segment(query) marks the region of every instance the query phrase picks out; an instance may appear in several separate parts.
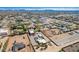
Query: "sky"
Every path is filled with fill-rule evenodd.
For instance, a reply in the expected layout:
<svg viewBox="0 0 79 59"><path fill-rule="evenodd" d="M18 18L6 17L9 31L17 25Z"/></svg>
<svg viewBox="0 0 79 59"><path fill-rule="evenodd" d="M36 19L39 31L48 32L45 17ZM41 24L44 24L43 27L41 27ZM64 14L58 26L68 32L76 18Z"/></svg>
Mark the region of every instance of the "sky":
<svg viewBox="0 0 79 59"><path fill-rule="evenodd" d="M11 7L17 7L15 6L20 7L24 7L22 6L26 7L30 7L28 6L33 7L79 7L79 0L0 0L0 7L6 7L4 6L8 7L6 6Z"/></svg>

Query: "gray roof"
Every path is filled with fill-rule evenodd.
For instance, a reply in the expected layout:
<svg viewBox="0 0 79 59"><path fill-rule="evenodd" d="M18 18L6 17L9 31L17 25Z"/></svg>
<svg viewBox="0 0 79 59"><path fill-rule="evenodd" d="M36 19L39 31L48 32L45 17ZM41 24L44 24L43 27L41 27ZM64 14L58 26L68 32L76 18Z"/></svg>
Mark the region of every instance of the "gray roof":
<svg viewBox="0 0 79 59"><path fill-rule="evenodd" d="M25 48L25 44L21 43L14 43L12 49L13 52L17 52L15 51Z"/></svg>

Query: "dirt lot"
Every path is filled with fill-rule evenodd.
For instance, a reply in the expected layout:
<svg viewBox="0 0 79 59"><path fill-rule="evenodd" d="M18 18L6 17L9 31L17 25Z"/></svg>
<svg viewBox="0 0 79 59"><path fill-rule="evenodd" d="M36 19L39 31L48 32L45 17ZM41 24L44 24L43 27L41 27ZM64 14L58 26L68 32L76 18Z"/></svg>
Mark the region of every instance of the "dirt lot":
<svg viewBox="0 0 79 59"><path fill-rule="evenodd" d="M79 42L75 43L66 47L65 46L62 50L65 52L79 52Z"/></svg>
<svg viewBox="0 0 79 59"><path fill-rule="evenodd" d="M11 52L11 51L14 41L16 41L16 42L25 44L25 48L22 49L16 52L33 52L33 49L31 45L30 44L29 38L28 38L27 34L23 34L25 35L18 35L11 37L9 37L9 40L8 45L6 50L7 52Z"/></svg>
<svg viewBox="0 0 79 59"><path fill-rule="evenodd" d="M72 44L79 41L79 34L74 32L75 31L70 32L64 33L57 35L53 35L51 32L51 30L43 30L42 33L46 36L57 45L60 46L64 47L68 45ZM68 34L71 33L72 33L73 32L73 34Z"/></svg>

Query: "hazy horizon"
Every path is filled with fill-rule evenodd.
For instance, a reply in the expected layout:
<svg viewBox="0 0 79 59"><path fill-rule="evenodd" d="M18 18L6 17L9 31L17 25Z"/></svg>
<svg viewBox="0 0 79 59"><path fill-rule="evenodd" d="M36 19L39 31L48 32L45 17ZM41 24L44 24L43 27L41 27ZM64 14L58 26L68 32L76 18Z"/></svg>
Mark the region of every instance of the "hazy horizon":
<svg viewBox="0 0 79 59"><path fill-rule="evenodd" d="M0 10L49 10L62 11L79 11L79 7L0 7Z"/></svg>

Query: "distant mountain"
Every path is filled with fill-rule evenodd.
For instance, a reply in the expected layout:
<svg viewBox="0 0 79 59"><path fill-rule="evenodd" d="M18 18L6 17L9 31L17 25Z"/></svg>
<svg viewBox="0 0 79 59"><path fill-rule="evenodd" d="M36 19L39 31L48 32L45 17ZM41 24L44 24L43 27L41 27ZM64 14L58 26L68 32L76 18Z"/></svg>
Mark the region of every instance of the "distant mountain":
<svg viewBox="0 0 79 59"><path fill-rule="evenodd" d="M61 8L54 8L52 7L48 8L44 7L45 8L41 7L35 7L37 8L33 7L0 7L0 11L11 11L24 12L79 12L79 8L63 8L65 7Z"/></svg>

